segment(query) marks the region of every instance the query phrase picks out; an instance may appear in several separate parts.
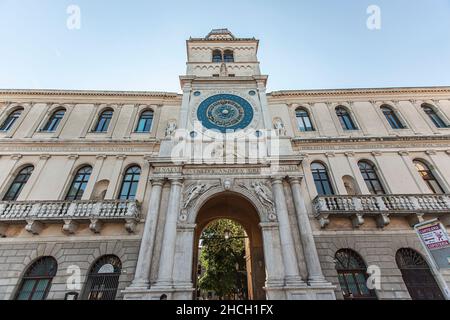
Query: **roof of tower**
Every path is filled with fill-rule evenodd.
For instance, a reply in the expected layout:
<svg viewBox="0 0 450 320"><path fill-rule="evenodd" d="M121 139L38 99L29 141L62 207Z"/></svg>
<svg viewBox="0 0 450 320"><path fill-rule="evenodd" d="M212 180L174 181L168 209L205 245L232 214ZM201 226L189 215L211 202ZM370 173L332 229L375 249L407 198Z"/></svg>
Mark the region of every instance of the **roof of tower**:
<svg viewBox="0 0 450 320"><path fill-rule="evenodd" d="M219 29L214 29L205 36L207 37L201 38L192 38L191 36L190 40L199 41L240 41L257 40L254 38L236 38L230 30L226 28L221 28Z"/></svg>

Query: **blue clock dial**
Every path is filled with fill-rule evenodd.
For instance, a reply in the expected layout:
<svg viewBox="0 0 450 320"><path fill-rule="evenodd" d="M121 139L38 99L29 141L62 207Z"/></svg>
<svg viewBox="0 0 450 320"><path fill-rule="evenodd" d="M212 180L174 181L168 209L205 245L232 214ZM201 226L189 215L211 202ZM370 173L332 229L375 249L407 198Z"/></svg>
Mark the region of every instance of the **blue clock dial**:
<svg viewBox="0 0 450 320"><path fill-rule="evenodd" d="M203 101L200 105L197 112L197 116L199 120L205 128L217 130L223 133L244 129L250 125L254 116L254 112L252 107L249 102L239 96L228 94L218 94L220 95L215 95Z"/></svg>

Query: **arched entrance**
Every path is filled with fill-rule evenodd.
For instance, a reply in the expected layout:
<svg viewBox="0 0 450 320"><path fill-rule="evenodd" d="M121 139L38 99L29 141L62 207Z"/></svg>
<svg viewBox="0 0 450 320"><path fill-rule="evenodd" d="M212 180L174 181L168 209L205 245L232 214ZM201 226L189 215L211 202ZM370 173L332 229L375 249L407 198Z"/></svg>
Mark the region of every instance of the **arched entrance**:
<svg viewBox="0 0 450 320"><path fill-rule="evenodd" d="M414 300L444 300L443 295L434 277L426 260L417 252L409 248L403 248L398 250L396 256L396 262L402 274L403 279L413 301Z"/></svg>
<svg viewBox="0 0 450 320"><path fill-rule="evenodd" d="M205 203L199 211L196 220L196 228L194 242L194 247L193 272L192 277L195 289L197 286L197 269L199 258L199 244L202 233L208 225L217 220L222 219L232 220L242 226L247 236L247 246L246 250L247 262L247 268L248 298L251 300L266 300L266 295L264 288L266 276L262 233L260 226L260 219L257 211L250 201L244 197L238 194L230 192L225 192L214 196Z"/></svg>

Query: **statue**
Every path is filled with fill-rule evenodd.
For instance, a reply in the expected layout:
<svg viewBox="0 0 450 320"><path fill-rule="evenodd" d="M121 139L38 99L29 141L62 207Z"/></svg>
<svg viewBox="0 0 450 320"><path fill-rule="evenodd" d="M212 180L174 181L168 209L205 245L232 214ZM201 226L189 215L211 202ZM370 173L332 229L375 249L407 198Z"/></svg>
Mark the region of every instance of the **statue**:
<svg viewBox="0 0 450 320"><path fill-rule="evenodd" d="M267 193L262 184L261 182L257 183L255 182L251 185L253 189L254 189L257 196L261 203L267 206L267 205L271 207L273 210L274 206L274 203Z"/></svg>
<svg viewBox="0 0 450 320"><path fill-rule="evenodd" d="M175 132L177 128L177 125L175 121L169 121L166 128L165 136L168 137L172 137Z"/></svg>
<svg viewBox="0 0 450 320"><path fill-rule="evenodd" d="M286 130L283 122L280 118L276 118L274 122L274 128L276 132L277 136L286 136Z"/></svg>
<svg viewBox="0 0 450 320"><path fill-rule="evenodd" d="M195 187L190 190L189 195L186 201L185 202L183 209L185 210L188 208L192 201L193 201L197 198L204 192L206 188L206 184L204 184L198 183Z"/></svg>

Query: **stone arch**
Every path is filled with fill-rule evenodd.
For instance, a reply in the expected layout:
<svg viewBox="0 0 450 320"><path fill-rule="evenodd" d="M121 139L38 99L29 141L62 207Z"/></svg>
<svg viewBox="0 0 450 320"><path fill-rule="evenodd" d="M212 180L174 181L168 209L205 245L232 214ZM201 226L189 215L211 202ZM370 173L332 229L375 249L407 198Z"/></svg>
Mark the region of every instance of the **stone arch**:
<svg viewBox="0 0 450 320"><path fill-rule="evenodd" d="M199 198L192 208L188 220L197 226L194 233L192 279L195 288L197 283L198 247L202 233L208 225L216 221L224 219L235 221L245 230L247 238L245 239L246 255L247 264L246 265L248 289L248 298L251 300L266 300L266 293L264 289L266 278L266 262L265 258L263 234L260 224L266 220L266 216L257 208L262 206L259 201L251 192L240 186L229 187L231 188L219 187L215 187L208 191Z"/></svg>
<svg viewBox="0 0 450 320"><path fill-rule="evenodd" d="M187 223L195 224L198 214L200 210L208 201L217 196L223 193L233 194L239 197L246 199L253 206L255 210L258 214L260 222L267 222L271 219L269 219L267 210L263 210L257 209L263 207L255 195L248 190L242 187L238 186L233 186L228 189L222 186L218 186L209 190L203 194L196 200L194 204L188 212Z"/></svg>

